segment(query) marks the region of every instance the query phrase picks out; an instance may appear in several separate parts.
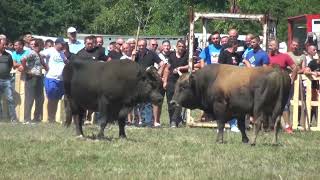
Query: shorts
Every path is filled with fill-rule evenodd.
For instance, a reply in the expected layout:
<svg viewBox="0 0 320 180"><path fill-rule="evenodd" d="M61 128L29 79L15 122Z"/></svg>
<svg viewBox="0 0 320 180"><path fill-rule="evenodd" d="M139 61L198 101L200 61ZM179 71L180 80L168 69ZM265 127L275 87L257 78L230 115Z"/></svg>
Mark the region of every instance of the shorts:
<svg viewBox="0 0 320 180"><path fill-rule="evenodd" d="M45 83L44 81L45 87L45 91L48 99L54 100L58 100L61 99L64 94L64 92L63 81L61 81L54 79L49 78L45 78Z"/></svg>

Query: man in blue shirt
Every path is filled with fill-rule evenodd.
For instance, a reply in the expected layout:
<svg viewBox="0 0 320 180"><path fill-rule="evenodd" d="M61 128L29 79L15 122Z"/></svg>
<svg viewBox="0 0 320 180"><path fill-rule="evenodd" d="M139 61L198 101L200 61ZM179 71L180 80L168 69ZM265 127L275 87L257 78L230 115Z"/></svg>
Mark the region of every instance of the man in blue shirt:
<svg viewBox="0 0 320 180"><path fill-rule="evenodd" d="M252 67L265 66L269 64L269 58L267 53L263 50L262 49L259 44L260 43L260 39L259 36L255 36L251 41L251 47L253 50L248 52L243 62L246 66L247 67Z"/></svg>
<svg viewBox="0 0 320 180"><path fill-rule="evenodd" d="M76 28L72 27L70 27L67 29L67 33L69 41L68 43L70 52L75 54L79 53L77 52L84 48L84 44L77 40L77 32Z"/></svg>
<svg viewBox="0 0 320 180"><path fill-rule="evenodd" d="M220 36L219 32L214 32L209 38L209 46L208 46L203 50L202 51L199 56L201 58L200 63L201 68L203 68L205 64L211 64L218 63L218 59L222 46L221 48L220 41Z"/></svg>
<svg viewBox="0 0 320 180"><path fill-rule="evenodd" d="M14 68L18 68L18 71L20 66L22 69L21 61L22 57L23 57L29 54L31 52L28 50L24 50L24 44L23 40L16 40L14 43L14 47L15 51L12 53L13 65Z"/></svg>

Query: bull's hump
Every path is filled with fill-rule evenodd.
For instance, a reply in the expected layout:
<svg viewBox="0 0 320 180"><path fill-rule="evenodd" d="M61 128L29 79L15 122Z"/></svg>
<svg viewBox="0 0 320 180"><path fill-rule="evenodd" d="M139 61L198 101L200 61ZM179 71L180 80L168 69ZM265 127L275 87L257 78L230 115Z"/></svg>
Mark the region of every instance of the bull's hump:
<svg viewBox="0 0 320 180"><path fill-rule="evenodd" d="M234 66L226 65L220 65L219 70L215 83L213 84L213 88L217 88L225 92L227 92L242 88L243 87L249 87L250 84L261 76L263 76L272 71L272 68L270 67L250 68L246 68Z"/></svg>

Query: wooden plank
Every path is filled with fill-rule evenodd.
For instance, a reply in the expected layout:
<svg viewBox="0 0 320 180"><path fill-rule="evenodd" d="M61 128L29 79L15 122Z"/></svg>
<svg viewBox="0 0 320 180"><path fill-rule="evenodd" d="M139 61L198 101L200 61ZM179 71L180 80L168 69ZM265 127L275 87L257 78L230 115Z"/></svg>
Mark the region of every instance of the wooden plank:
<svg viewBox="0 0 320 180"><path fill-rule="evenodd" d="M301 105L299 99L299 81L300 77L298 74L297 78L294 83L294 89L293 100L290 102L294 102L292 103L293 109L292 107L293 111L292 124L292 128L295 129L297 129L298 125L299 117L298 118L299 114L298 112L299 110L299 105Z"/></svg>
<svg viewBox="0 0 320 180"><path fill-rule="evenodd" d="M304 82L306 82L306 100L307 116L309 117L309 121L311 121L311 107L312 109L311 105L312 93L311 85L311 81L308 79ZM306 124L306 129L310 128L309 127L309 126L308 122L304 123ZM305 121L307 121L306 118Z"/></svg>
<svg viewBox="0 0 320 180"><path fill-rule="evenodd" d="M202 127L213 128L217 128L217 124L214 120L214 122L195 122L187 125L190 127ZM225 126L225 128L230 128L230 127L229 123L226 123Z"/></svg>
<svg viewBox="0 0 320 180"><path fill-rule="evenodd" d="M213 19L222 19L220 20L228 19L232 19L249 20L256 20L261 21L264 17L264 15L262 14L243 14L225 13L209 13L195 12L195 18L196 20L200 18Z"/></svg>

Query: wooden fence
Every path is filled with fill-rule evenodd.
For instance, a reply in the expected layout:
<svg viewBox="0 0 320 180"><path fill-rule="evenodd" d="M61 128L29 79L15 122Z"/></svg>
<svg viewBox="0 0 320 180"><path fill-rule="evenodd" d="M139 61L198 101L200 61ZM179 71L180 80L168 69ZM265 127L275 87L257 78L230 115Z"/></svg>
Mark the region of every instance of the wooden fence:
<svg viewBox="0 0 320 180"><path fill-rule="evenodd" d="M320 129L320 116L316 116L317 123L314 127L310 127L312 116L311 110L313 109L317 112L320 112L320 97L316 100L312 100L312 89L311 87L312 81L320 81L320 78L311 76L299 75L294 83L294 92L293 96L291 100L291 105L292 115L291 117L293 129L298 129L298 124L305 127L307 129L319 131ZM16 110L17 116L20 122L24 122L24 87L23 74L17 72L15 76L15 90ZM187 122L188 127L216 127L216 123L208 122L200 122L191 117ZM64 122L65 117L64 113L63 100L61 100L58 105L56 117L56 122L60 123ZM42 122L48 122L47 103L48 101L45 95L43 110ZM7 106L3 105L4 114L8 114L7 111ZM301 98L300 92L305 90L305 97ZM301 88L301 86L305 86L305 88ZM33 113L34 108L32 108ZM298 122L300 118L300 123Z"/></svg>
<svg viewBox="0 0 320 180"><path fill-rule="evenodd" d="M17 117L20 122L24 122L24 102L25 98L24 89L24 74L17 71L15 74L15 90L14 95L15 93L16 111ZM58 104L57 112L56 117L56 122L60 123L64 122L64 117L65 117L63 109L64 109L63 104L63 100L60 100ZM48 122L48 117L47 106L48 100L46 96L45 94L45 96L43 108L42 122ZM33 118L34 106L33 104L33 106L31 116L32 116L31 119Z"/></svg>

